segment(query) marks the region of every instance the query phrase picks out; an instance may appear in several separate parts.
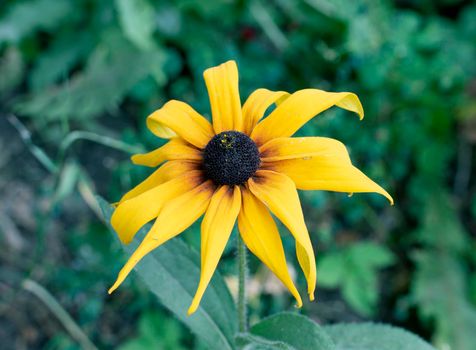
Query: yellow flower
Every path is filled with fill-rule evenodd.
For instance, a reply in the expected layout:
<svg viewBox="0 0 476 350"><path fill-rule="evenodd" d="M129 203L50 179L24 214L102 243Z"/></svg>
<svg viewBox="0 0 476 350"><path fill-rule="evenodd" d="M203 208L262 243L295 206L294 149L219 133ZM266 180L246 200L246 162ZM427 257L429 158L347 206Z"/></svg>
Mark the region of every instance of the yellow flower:
<svg viewBox="0 0 476 350"><path fill-rule="evenodd" d="M201 273L198 288L188 312L195 312L215 270L237 219L240 234L247 247L276 275L295 297L298 306L302 306L302 300L289 274L281 239L271 212L289 229L295 239L297 258L307 280L309 298L313 301L316 281L316 270L314 252L304 220L297 189L308 190L324 190L350 193L363 192L377 192L394 201L386 191L353 166L344 145L333 139L322 137L290 138L297 130L313 117L334 105L356 113L363 119L363 109L357 95L347 92L333 93L315 89L305 89L292 93L259 89L253 92L242 107L238 87L238 69L233 60L204 71L204 75L211 106L213 125L186 103L172 100L147 118L147 126L158 137L170 139L165 145L149 153L134 155L131 160L136 164L154 167L161 165L151 176L123 196L110 221L123 243L130 243L137 231L147 222L156 219L148 234L123 268L109 293L115 290L144 256L170 239L180 234L204 214L201 226ZM261 121L267 109L274 104L278 105L266 118Z"/></svg>

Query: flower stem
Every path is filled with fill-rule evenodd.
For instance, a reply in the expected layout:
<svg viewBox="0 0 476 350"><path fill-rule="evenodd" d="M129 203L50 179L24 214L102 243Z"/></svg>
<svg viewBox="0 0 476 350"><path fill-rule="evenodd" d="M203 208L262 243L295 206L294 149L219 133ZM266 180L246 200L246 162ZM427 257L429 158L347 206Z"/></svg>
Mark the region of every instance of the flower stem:
<svg viewBox="0 0 476 350"><path fill-rule="evenodd" d="M238 295L237 309L238 315L238 320L239 332L242 333L247 331L247 323L246 288L247 266L246 248L244 243L240 235L238 233L237 238L237 251L238 273L239 284Z"/></svg>

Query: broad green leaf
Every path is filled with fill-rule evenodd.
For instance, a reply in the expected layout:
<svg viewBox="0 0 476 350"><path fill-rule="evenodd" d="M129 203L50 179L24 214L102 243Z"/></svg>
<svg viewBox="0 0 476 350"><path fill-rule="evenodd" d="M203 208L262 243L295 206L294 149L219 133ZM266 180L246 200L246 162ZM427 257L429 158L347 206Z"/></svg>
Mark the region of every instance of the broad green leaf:
<svg viewBox="0 0 476 350"><path fill-rule="evenodd" d="M435 350L432 346L427 343L417 336L405 330L391 326L380 324L366 323L346 324L345 323L322 327L335 343L335 350Z"/></svg>
<svg viewBox="0 0 476 350"><path fill-rule="evenodd" d="M237 328L236 319L236 310L231 296L221 276L216 272L204 296L199 308L195 314L187 316L187 311L197 288L200 271L200 261L199 254L194 251L181 240L176 238L171 240L148 255L136 266L135 270L142 278L151 291L157 296L161 303L171 311L186 325L212 349L234 349L234 335ZM110 221L113 210L110 204L98 197L98 201L102 209L106 222ZM137 247L140 239L136 238L132 244L123 247L130 255ZM151 226L147 224L138 234L141 238Z"/></svg>
<svg viewBox="0 0 476 350"><path fill-rule="evenodd" d="M280 347L284 349L307 350L311 349L316 350L330 350L334 349L333 342L319 325L307 317L294 313L285 312L277 314L263 320L251 327L250 331L251 335L263 338L269 341L281 343L288 347Z"/></svg>
<svg viewBox="0 0 476 350"><path fill-rule="evenodd" d="M155 28L155 11L151 4L146 0L115 0L116 6L119 13L120 24L125 36L141 49L148 50L154 47L154 43L152 35Z"/></svg>

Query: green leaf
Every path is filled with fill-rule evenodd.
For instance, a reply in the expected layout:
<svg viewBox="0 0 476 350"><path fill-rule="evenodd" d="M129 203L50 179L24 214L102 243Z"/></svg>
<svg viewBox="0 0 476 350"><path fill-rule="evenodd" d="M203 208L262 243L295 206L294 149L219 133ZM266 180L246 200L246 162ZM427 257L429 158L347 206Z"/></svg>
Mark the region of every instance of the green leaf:
<svg viewBox="0 0 476 350"><path fill-rule="evenodd" d="M375 275L371 272L364 270L360 271L356 270L353 274L349 274L342 287L342 294L344 298L354 310L365 316L370 316L374 313L378 299L377 281Z"/></svg>
<svg viewBox="0 0 476 350"><path fill-rule="evenodd" d="M61 79L68 77L71 69L88 55L93 48L94 38L90 33L79 33L73 42L69 33L58 36L53 42L50 47L41 54L35 62L28 80L32 90L37 91L41 90Z"/></svg>
<svg viewBox="0 0 476 350"><path fill-rule="evenodd" d="M318 280L321 286L332 288L340 287L342 291L343 296L350 306L363 315L370 316L374 312L376 304L378 300L378 269L391 265L395 259L393 254L386 247L370 242L362 242L341 249L337 251L328 253L321 258L318 265Z"/></svg>
<svg viewBox="0 0 476 350"><path fill-rule="evenodd" d="M388 248L371 242L362 242L351 246L349 253L352 255L352 260L362 265L372 267L380 268L388 266L394 263L395 259L394 255L390 252Z"/></svg>
<svg viewBox="0 0 476 350"><path fill-rule="evenodd" d="M14 107L18 113L39 119L44 123L51 120L68 118L73 119L85 119L95 117L107 110L118 106L125 95L129 93L138 82L152 75L157 83L164 83L166 78L163 69L166 53L158 49L146 52L140 51L122 37L119 32L114 30L104 36L102 44L97 47L91 56L85 69L63 84L54 88L46 89L36 92L17 102Z"/></svg>
<svg viewBox="0 0 476 350"><path fill-rule="evenodd" d="M469 287L469 268L460 255L466 250L470 251L469 237L466 233L458 218L458 214L452 205L448 195L440 192L432 195L430 202L426 207L422 225L418 233L418 238L427 245L426 249L414 253L413 257L416 267L410 292L410 297L413 303L417 305L421 319L432 324L436 330L432 340L437 346L443 348L448 346L454 349L474 349L474 329L476 329L476 309L467 294Z"/></svg>
<svg viewBox="0 0 476 350"><path fill-rule="evenodd" d="M319 284L326 287L333 288L338 287L340 283L344 280L346 272L345 269L345 261L343 261L343 254L326 254L320 259L319 263L318 276Z"/></svg>
<svg viewBox="0 0 476 350"><path fill-rule="evenodd" d="M251 335L259 337L255 339L254 344L263 346L267 344L260 343L260 339L262 338L268 341L275 342L280 345L275 349L316 350L330 350L334 349L333 342L319 325L307 317L294 313L285 312L274 315L261 321L253 326L250 330ZM252 349L268 349L265 347L256 347ZM253 337L248 339L253 342Z"/></svg>
<svg viewBox="0 0 476 350"><path fill-rule="evenodd" d="M72 194L74 190L79 179L80 172L80 168L76 162L72 161L67 161L63 167L59 176L58 183L56 190L53 196L53 203L56 204L63 200L71 194Z"/></svg>
<svg viewBox="0 0 476 350"><path fill-rule="evenodd" d="M186 313L195 293L200 272L200 261L199 254L188 246L181 240L176 238L156 249L146 257L136 266L135 270L142 278L151 291L156 295L162 304L175 314L177 318L186 325L212 349L234 349L234 335L237 329L235 304L221 276L216 272L196 313L188 317ZM98 197L98 201L101 207L106 222L110 221L113 210L109 203ZM123 247L130 254L136 249L140 240L136 238L133 243ZM137 236L141 237L150 229L150 225L146 225Z"/></svg>
<svg viewBox="0 0 476 350"><path fill-rule="evenodd" d="M67 21L70 17L75 8L72 1L67 0L36 0L27 2L19 2L12 6L4 17L0 19L0 44L3 42L11 42L15 43L39 29L46 30L52 30L57 26Z"/></svg>
<svg viewBox="0 0 476 350"><path fill-rule="evenodd" d="M235 337L238 348L242 349L251 350L295 350L295 348L289 345L279 341L274 341L247 333L242 333L244 334L239 334Z"/></svg>
<svg viewBox="0 0 476 350"><path fill-rule="evenodd" d="M173 318L165 316L164 314L152 311L147 311L142 313L139 321L138 336L123 343L117 350L130 350L153 349L167 349L182 350L186 349L181 344L181 340L183 332L181 325Z"/></svg>
<svg viewBox="0 0 476 350"><path fill-rule="evenodd" d="M116 6L119 13L120 23L125 36L139 48L146 50L153 48L154 44L152 35L155 28L155 14L154 9L150 3L146 0L115 0Z"/></svg>
<svg viewBox="0 0 476 350"><path fill-rule="evenodd" d="M435 350L432 346L427 343L417 336L405 330L391 326L380 324L364 323L358 324L339 324L323 327L327 333L333 340L336 346L335 350Z"/></svg>
<svg viewBox="0 0 476 350"><path fill-rule="evenodd" d="M460 262L448 252L442 251L435 252L427 251L414 255L417 268L411 290L411 298L419 307L419 313L422 319L435 325L436 332L433 339L436 345L444 346L448 345L455 349L471 349L474 344L474 329L476 329L476 309L465 294L467 287L467 282L466 272Z"/></svg>

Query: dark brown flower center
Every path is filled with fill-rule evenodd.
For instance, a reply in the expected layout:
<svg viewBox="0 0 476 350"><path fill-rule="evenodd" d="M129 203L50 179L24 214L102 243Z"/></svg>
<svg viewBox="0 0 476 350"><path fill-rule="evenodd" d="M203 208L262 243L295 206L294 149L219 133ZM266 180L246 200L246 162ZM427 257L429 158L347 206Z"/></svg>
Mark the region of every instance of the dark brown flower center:
<svg viewBox="0 0 476 350"><path fill-rule="evenodd" d="M243 133L235 131L225 131L214 136L209 142L205 148L204 153L203 163L205 175L214 182L219 185L237 185L242 184L248 180L257 170L260 164L260 160L258 148L252 139Z"/></svg>

